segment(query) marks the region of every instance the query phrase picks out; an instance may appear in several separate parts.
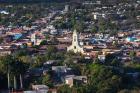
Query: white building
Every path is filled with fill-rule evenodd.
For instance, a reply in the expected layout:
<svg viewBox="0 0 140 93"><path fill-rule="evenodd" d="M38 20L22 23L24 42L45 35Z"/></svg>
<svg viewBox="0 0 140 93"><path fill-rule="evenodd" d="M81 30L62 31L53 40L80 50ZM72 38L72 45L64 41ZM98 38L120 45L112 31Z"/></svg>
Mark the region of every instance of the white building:
<svg viewBox="0 0 140 93"><path fill-rule="evenodd" d="M72 45L67 48L67 51L73 51L74 53L81 52L79 53L84 53L83 47L80 46L79 41L79 35L76 30L74 30L73 35Z"/></svg>
<svg viewBox="0 0 140 93"><path fill-rule="evenodd" d="M47 93L49 89L49 87L45 85L32 85L32 89L36 91L36 93Z"/></svg>
<svg viewBox="0 0 140 93"><path fill-rule="evenodd" d="M82 84L86 84L87 82L87 76L78 76L72 75L68 75L66 76L65 77L65 84L69 85L71 88L73 86L75 82Z"/></svg>
<svg viewBox="0 0 140 93"><path fill-rule="evenodd" d="M98 59L102 62L105 62L106 56L107 55L102 54L104 55L98 55Z"/></svg>
<svg viewBox="0 0 140 93"><path fill-rule="evenodd" d="M31 42L35 43L34 44L35 46L37 41L36 38L36 34L35 33L31 35Z"/></svg>
<svg viewBox="0 0 140 93"><path fill-rule="evenodd" d="M2 11L0 11L0 14L3 14L8 15L10 13L4 10Z"/></svg>
<svg viewBox="0 0 140 93"><path fill-rule="evenodd" d="M65 5L65 7L64 12L68 12L69 10L69 5Z"/></svg>
<svg viewBox="0 0 140 93"><path fill-rule="evenodd" d="M45 39L39 38L37 37L36 33L32 33L34 34L31 34L31 41L33 44L34 45L40 45L40 43Z"/></svg>

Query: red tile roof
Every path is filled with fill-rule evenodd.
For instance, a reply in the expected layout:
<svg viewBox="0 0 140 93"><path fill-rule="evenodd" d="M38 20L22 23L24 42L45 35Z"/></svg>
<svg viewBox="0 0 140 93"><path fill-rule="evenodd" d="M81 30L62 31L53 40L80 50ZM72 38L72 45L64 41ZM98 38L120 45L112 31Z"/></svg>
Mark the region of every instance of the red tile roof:
<svg viewBox="0 0 140 93"><path fill-rule="evenodd" d="M24 31L20 28L15 28L17 29L12 29L11 32L16 33L22 33Z"/></svg>

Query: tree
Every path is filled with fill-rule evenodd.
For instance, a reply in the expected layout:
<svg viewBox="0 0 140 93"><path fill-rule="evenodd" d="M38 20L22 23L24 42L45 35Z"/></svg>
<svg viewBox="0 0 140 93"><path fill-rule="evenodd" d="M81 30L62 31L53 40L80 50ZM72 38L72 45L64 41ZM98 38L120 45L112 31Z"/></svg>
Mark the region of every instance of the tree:
<svg viewBox="0 0 140 93"><path fill-rule="evenodd" d="M45 56L47 60L55 60L57 57L56 52L57 54L57 48L54 46L48 46L47 49Z"/></svg>
<svg viewBox="0 0 140 93"><path fill-rule="evenodd" d="M14 53L13 52L13 56L15 56L17 58L21 56L25 56L29 54L28 50L26 49L21 49L19 50Z"/></svg>
<svg viewBox="0 0 140 93"><path fill-rule="evenodd" d="M49 35L46 35L45 38L47 40L50 38Z"/></svg>
<svg viewBox="0 0 140 93"><path fill-rule="evenodd" d="M75 29L79 32L83 32L84 28L84 26L83 22L76 22L75 26L74 24L74 29Z"/></svg>
<svg viewBox="0 0 140 93"><path fill-rule="evenodd" d="M99 30L100 32L104 32L107 28L106 25L106 21L104 19L100 19L99 21L98 19L98 24Z"/></svg>
<svg viewBox="0 0 140 93"><path fill-rule="evenodd" d="M91 32L93 33L97 33L98 31L97 27L95 26L93 26Z"/></svg>
<svg viewBox="0 0 140 93"><path fill-rule="evenodd" d="M46 45L48 43L46 42L48 41L44 40L42 41L41 41L40 45Z"/></svg>
<svg viewBox="0 0 140 93"><path fill-rule="evenodd" d="M111 65L111 62L115 59L117 59L115 55L116 54L108 54L106 55L105 64L110 65Z"/></svg>
<svg viewBox="0 0 140 93"><path fill-rule="evenodd" d="M37 55L36 57L35 55L34 62L32 65L34 67L40 67L44 64L42 63L46 61L45 56L39 55Z"/></svg>
<svg viewBox="0 0 140 93"><path fill-rule="evenodd" d="M50 81L50 75L47 75L43 76L42 80L42 84L43 84L47 85Z"/></svg>
<svg viewBox="0 0 140 93"><path fill-rule="evenodd" d="M121 66L121 64L116 58L114 59L113 59L110 65L113 66L117 67Z"/></svg>
<svg viewBox="0 0 140 93"><path fill-rule="evenodd" d="M121 77L113 72L113 70L105 66L98 64L93 64L89 66L90 72L89 74L91 75L89 80L90 84L89 83L90 87L92 87L93 90L96 90L96 93L115 93L120 89L121 83Z"/></svg>
<svg viewBox="0 0 140 93"><path fill-rule="evenodd" d="M71 88L70 89L68 85L64 85L58 88L58 93L72 93L72 89ZM74 92L73 91L73 93L74 93Z"/></svg>
<svg viewBox="0 0 140 93"><path fill-rule="evenodd" d="M6 77L2 80L6 81L4 80L7 79L7 74L9 74L10 78L10 82L13 82L13 77L18 77L16 76L24 75L28 68L28 66L20 60L19 59L14 57L15 56L9 55L5 56L4 56L0 58L0 72L3 77ZM12 87L12 85L9 86Z"/></svg>
<svg viewBox="0 0 140 93"><path fill-rule="evenodd" d="M129 57L130 56L132 60L133 63L134 59L135 55L136 57L136 52L134 51L130 51Z"/></svg>
<svg viewBox="0 0 140 93"><path fill-rule="evenodd" d="M24 63L29 64L31 64L29 63L33 61L31 57L28 55L24 56L20 56L17 58L23 62Z"/></svg>
<svg viewBox="0 0 140 93"><path fill-rule="evenodd" d="M50 87L54 86L53 85L51 81L51 76L48 74L42 77L42 84L44 84Z"/></svg>
<svg viewBox="0 0 140 93"><path fill-rule="evenodd" d="M140 90L138 89L134 89L132 90L128 89L124 89L118 92L119 93L139 93Z"/></svg>
<svg viewBox="0 0 140 93"><path fill-rule="evenodd" d="M130 93L130 90L126 89L124 89L118 92L119 93Z"/></svg>

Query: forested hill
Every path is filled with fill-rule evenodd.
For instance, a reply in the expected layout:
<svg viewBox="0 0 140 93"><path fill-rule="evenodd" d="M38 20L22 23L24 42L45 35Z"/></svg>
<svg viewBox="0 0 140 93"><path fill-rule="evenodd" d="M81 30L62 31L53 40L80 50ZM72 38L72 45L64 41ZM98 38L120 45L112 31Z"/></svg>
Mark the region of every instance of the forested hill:
<svg viewBox="0 0 140 93"><path fill-rule="evenodd" d="M35 3L48 2L68 2L72 0L0 0L0 3Z"/></svg>

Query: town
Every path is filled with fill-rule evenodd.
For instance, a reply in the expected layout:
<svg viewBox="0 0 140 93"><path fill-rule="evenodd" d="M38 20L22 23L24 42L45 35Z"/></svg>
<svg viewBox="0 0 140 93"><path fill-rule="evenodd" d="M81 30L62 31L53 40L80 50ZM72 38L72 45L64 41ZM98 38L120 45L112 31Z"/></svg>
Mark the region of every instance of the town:
<svg viewBox="0 0 140 93"><path fill-rule="evenodd" d="M33 3L0 3L0 93L140 93L140 33L140 0L75 0L67 1L65 2Z"/></svg>

